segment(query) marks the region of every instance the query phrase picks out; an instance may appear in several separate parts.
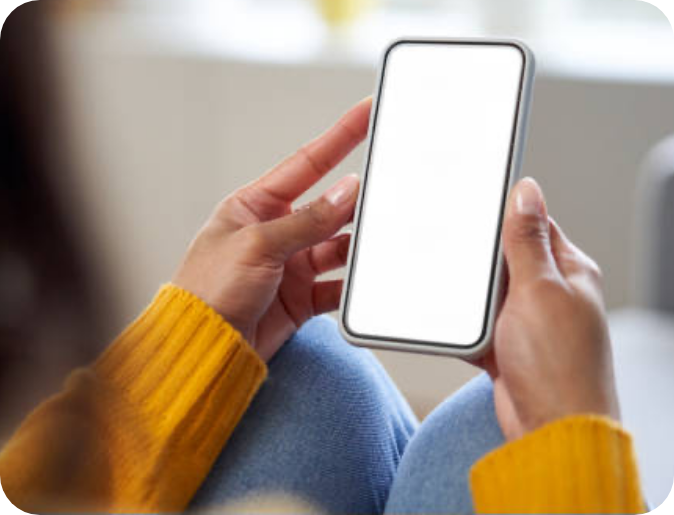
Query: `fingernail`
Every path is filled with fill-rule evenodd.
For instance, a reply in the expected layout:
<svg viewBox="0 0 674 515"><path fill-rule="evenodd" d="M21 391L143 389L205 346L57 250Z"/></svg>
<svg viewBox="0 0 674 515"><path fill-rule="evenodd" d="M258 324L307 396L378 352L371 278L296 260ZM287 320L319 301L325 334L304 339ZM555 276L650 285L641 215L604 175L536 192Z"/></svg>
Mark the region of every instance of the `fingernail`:
<svg viewBox="0 0 674 515"><path fill-rule="evenodd" d="M536 181L531 178L525 178L518 184L515 202L516 209L519 214L526 215L536 215L541 216L545 213L544 200L542 192Z"/></svg>
<svg viewBox="0 0 674 515"><path fill-rule="evenodd" d="M335 207L348 202L353 201L357 194L359 186L359 179L357 175L353 174L354 175L349 175L343 178L334 185L326 192L325 196L329 203Z"/></svg>

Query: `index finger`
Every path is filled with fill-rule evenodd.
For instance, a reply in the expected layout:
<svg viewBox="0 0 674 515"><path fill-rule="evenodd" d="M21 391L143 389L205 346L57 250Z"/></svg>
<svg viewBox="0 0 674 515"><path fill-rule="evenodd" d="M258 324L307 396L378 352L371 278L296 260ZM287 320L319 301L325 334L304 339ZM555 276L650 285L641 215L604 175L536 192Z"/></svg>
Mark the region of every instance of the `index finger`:
<svg viewBox="0 0 674 515"><path fill-rule="evenodd" d="M370 96L358 103L343 115L333 126L320 136L302 147L294 154L272 169L251 185L252 190L257 189L275 198L289 203L293 201L317 182L326 174L344 159L353 149L361 143L367 133L372 101Z"/></svg>
<svg viewBox="0 0 674 515"><path fill-rule="evenodd" d="M598 277L601 275L599 268L595 261L579 248L569 239L556 221L551 217L549 217L552 250L559 269L566 278L577 273Z"/></svg>

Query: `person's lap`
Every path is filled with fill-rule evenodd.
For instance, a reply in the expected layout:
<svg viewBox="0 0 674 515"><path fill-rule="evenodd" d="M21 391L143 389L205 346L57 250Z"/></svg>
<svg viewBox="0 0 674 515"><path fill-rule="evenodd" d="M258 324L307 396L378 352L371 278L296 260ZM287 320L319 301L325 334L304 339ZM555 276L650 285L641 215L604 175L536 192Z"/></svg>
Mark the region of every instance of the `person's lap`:
<svg viewBox="0 0 674 515"><path fill-rule="evenodd" d="M467 483L468 470L475 460L503 441L494 417L490 381L481 376L439 407L420 427L409 406L374 356L368 351L353 347L343 341L333 321L327 317L317 317L304 325L269 363L269 376L192 502L192 508L220 506L263 495L288 495L327 513L383 513L414 513L470 512L472 508Z"/></svg>

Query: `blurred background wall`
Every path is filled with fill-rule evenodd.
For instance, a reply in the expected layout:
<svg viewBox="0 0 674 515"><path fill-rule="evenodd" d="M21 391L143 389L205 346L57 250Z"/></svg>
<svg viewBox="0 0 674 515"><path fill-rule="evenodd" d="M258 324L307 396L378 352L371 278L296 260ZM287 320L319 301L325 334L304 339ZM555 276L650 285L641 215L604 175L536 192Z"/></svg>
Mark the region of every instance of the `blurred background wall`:
<svg viewBox="0 0 674 515"><path fill-rule="evenodd" d="M68 114L67 138L74 164L71 175L60 183L61 195L72 208L73 222L85 239L101 276L108 278L105 297L120 316L108 322L110 336L148 302L158 285L169 278L189 240L220 198L259 174L327 126L351 104L373 91L377 59L388 40L405 35L448 36L504 35L520 37L534 47L539 69L524 172L541 180L553 214L573 238L600 263L605 273L608 306L613 309L636 301L639 292L632 273L637 245L634 202L640 162L650 147L674 129L674 35L665 17L655 7L633 0L566 0L398 1L383 2L284 0L160 2L138 0L118 3L103 10L80 3L62 11L54 23L59 73ZM470 366L454 361L420 356L378 353L419 412L423 414L475 372ZM362 149L306 197L310 198L341 174L362 169Z"/></svg>

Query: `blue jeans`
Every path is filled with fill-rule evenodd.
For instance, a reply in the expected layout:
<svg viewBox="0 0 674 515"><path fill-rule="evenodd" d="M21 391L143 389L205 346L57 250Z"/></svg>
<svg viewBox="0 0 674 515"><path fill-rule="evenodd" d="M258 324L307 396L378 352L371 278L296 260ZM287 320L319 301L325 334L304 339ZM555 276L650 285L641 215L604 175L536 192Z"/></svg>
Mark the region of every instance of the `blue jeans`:
<svg viewBox="0 0 674 515"><path fill-rule="evenodd" d="M192 502L192 508L209 508L237 502L259 494L283 494L307 503L323 513L376 514L429 513L472 513L472 504L468 483L469 470L476 460L504 442L495 417L491 383L486 375L479 376L442 404L420 425L402 396L374 356L369 351L350 346L341 337L333 320L328 317L317 317L308 322L284 346L269 364L269 376Z"/></svg>

